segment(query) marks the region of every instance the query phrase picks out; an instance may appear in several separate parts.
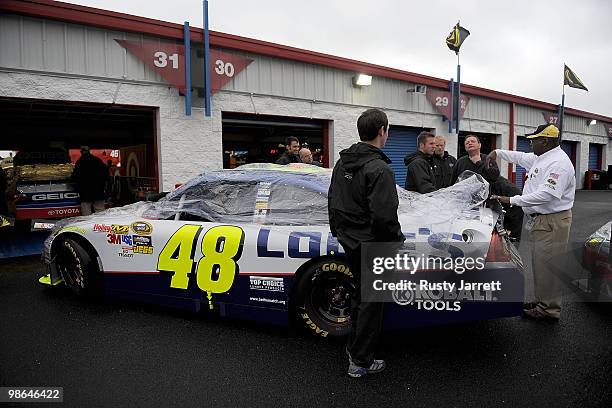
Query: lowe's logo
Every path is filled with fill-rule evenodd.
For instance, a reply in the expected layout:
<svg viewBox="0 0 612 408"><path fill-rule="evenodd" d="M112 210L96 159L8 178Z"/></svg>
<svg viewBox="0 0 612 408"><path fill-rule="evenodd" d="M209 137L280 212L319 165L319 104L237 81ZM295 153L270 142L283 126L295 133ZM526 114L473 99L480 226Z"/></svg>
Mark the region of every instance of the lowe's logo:
<svg viewBox="0 0 612 408"><path fill-rule="evenodd" d="M64 199L74 199L79 198L79 194L75 192L69 192L65 193L46 193L36 194L32 195L32 200L35 201L59 200Z"/></svg>

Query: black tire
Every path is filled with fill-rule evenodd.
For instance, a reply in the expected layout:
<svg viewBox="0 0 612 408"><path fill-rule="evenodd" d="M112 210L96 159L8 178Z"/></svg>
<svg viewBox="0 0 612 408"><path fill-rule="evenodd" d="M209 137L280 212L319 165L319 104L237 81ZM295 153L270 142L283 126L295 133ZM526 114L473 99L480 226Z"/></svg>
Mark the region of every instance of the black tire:
<svg viewBox="0 0 612 408"><path fill-rule="evenodd" d="M355 288L353 277L347 264L344 260L332 259L318 262L310 266L300 277L294 292L294 308L297 320L311 333L322 337L336 337L349 335L350 327L350 320L351 298Z"/></svg>
<svg viewBox="0 0 612 408"><path fill-rule="evenodd" d="M81 244L70 238L63 238L57 245L57 256L55 261L57 269L65 284L68 288L79 295L86 296L101 294L102 288L99 269L95 260Z"/></svg>

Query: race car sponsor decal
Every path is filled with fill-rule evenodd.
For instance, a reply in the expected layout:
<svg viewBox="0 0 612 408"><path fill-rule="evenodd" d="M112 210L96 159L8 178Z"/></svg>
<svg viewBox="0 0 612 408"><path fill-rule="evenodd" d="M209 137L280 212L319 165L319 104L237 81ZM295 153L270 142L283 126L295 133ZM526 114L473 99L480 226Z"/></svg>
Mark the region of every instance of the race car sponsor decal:
<svg viewBox="0 0 612 408"><path fill-rule="evenodd" d="M94 224L93 228L93 232L99 232L110 233L111 229L111 227L110 225L100 224Z"/></svg>
<svg viewBox="0 0 612 408"><path fill-rule="evenodd" d="M59 233L68 232L77 232L81 234L85 234L86 232L87 231L83 228L78 227L74 226L68 226L59 230L58 235Z"/></svg>
<svg viewBox="0 0 612 408"><path fill-rule="evenodd" d="M211 295L225 293L230 290L239 271L238 261L242 254L245 234L241 227L224 225L213 227L206 231L202 239L201 246L202 257L197 261L195 278L198 287L207 294L210 309L214 308ZM187 289L195 260L195 245L204 227L197 225L187 224L179 228L170 238L161 251L158 257L157 270L172 273L170 288Z"/></svg>
<svg viewBox="0 0 612 408"><path fill-rule="evenodd" d="M284 278L270 277L254 276L250 276L250 290L266 291L273 292L284 292Z"/></svg>
<svg viewBox="0 0 612 408"><path fill-rule="evenodd" d="M258 188L256 196L255 207L253 215L253 223L263 224L267 216L270 212L269 207L269 202L272 182L261 182L258 184Z"/></svg>
<svg viewBox="0 0 612 408"><path fill-rule="evenodd" d="M134 245L139 246L151 246L153 245L151 236L147 236L133 235L133 241Z"/></svg>
<svg viewBox="0 0 612 408"><path fill-rule="evenodd" d="M134 233L142 235L149 235L152 233L153 229L152 225L150 223L143 221L138 221L131 224L131 228Z"/></svg>
<svg viewBox="0 0 612 408"><path fill-rule="evenodd" d="M128 234L129 232L129 226L125 225L112 224L110 229L110 233L115 234Z"/></svg>
<svg viewBox="0 0 612 408"><path fill-rule="evenodd" d="M133 246L132 249L133 253L135 253L149 255L153 253L153 247L151 246Z"/></svg>
<svg viewBox="0 0 612 408"><path fill-rule="evenodd" d="M133 236L129 235L107 234L107 243L110 244L115 245L119 245L123 244L131 246L133 243L132 237Z"/></svg>
<svg viewBox="0 0 612 408"><path fill-rule="evenodd" d="M128 258L133 258L134 254L132 252L131 254L132 248L131 246L123 246L122 248L122 252L119 252L118 255L119 257Z"/></svg>

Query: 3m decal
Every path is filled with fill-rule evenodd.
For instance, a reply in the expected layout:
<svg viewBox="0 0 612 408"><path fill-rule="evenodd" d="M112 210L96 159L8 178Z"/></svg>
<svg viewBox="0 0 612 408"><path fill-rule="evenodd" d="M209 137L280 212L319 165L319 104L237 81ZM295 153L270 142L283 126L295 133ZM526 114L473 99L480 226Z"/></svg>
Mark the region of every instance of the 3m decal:
<svg viewBox="0 0 612 408"><path fill-rule="evenodd" d="M212 309L212 293L225 293L230 290L239 271L237 261L241 258L245 233L240 227L232 226L216 226L207 231L202 239L201 250L203 255L199 260L196 267L196 281L199 288L207 293L210 308ZM157 266L157 270L174 273L170 283L171 288L187 289L190 277L194 269L195 245L202 228L197 225L184 225L173 234L160 253Z"/></svg>

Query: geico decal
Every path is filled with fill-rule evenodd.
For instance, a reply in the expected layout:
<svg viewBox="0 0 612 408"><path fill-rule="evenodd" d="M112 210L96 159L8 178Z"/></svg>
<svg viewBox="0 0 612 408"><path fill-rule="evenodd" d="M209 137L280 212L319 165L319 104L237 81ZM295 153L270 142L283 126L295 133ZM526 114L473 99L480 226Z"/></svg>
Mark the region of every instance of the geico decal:
<svg viewBox="0 0 612 408"><path fill-rule="evenodd" d="M66 193L41 193L32 195L32 200L35 201L58 200L63 199L74 199L79 198L79 193L73 192L68 192Z"/></svg>

